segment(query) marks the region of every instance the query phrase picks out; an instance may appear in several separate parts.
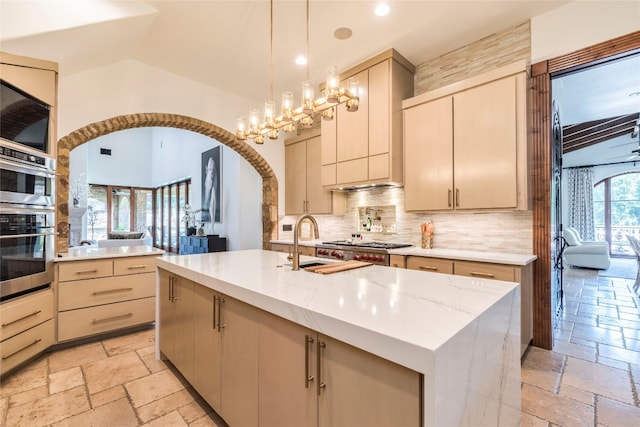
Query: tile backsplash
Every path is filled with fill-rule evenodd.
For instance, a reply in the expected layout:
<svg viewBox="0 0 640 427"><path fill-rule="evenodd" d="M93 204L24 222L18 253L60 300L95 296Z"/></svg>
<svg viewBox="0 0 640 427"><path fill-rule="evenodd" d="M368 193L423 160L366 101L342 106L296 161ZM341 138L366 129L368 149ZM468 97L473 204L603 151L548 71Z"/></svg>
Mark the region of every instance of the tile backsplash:
<svg viewBox="0 0 640 427"><path fill-rule="evenodd" d="M434 237L434 248L503 252L523 254L532 254L532 212L484 212L470 213L454 212L448 213L404 212L404 188L388 187L377 187L347 193L347 210L345 215L314 215L318 223L321 240L333 240L350 238L352 233L361 232L366 240L373 240L391 242L406 242L420 247L421 241L420 224L432 220L435 226ZM361 208L395 206L396 232L362 232L360 221ZM295 224L298 216L283 216L278 220L279 239L293 239L293 231L282 231L285 224Z"/></svg>

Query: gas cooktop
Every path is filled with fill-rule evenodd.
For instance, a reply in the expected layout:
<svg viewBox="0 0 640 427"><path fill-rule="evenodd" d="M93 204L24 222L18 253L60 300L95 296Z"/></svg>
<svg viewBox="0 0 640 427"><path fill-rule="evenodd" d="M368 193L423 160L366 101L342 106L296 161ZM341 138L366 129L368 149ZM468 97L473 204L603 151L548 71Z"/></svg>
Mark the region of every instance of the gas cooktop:
<svg viewBox="0 0 640 427"><path fill-rule="evenodd" d="M323 242L323 244L344 246L365 248L388 249L394 249L408 247L412 246L411 244L405 243L375 242L377 241L358 241L358 240L350 242L346 240L339 240L335 241L329 241Z"/></svg>

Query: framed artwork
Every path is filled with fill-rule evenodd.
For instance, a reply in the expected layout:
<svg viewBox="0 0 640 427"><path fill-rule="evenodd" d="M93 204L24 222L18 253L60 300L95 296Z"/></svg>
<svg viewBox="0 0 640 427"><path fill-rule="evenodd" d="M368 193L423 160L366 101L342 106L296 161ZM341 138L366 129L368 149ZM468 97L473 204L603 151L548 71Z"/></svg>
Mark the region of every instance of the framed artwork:
<svg viewBox="0 0 640 427"><path fill-rule="evenodd" d="M201 199L202 203L201 222L206 223L212 222L221 223L221 208L222 202L221 193L221 146L218 146L202 153L201 165L202 169L202 195Z"/></svg>

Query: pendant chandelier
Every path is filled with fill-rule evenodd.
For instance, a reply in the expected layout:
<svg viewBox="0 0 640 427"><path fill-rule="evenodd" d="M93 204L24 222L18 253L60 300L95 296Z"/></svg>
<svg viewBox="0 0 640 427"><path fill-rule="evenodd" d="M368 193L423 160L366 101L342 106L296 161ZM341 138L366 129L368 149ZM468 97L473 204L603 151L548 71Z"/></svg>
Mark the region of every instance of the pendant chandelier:
<svg viewBox="0 0 640 427"><path fill-rule="evenodd" d="M339 86L339 74L336 66L329 67L324 91L320 98L314 98L314 88L309 76L309 0L306 1L306 33L307 61L307 76L302 85L302 95L301 106L293 108L293 93L289 91L283 92L282 99L281 114L276 116L276 107L273 98L273 0L270 0L270 99L265 104L263 120L260 122L260 112L256 109L250 111L248 124L244 117L238 117L236 137L241 140L251 139L258 144L263 144L265 135L270 139L274 140L278 138L280 129L287 133L293 133L297 127L310 128L313 124L313 114L321 113L323 120L332 120L335 115L335 107L345 102L347 111L352 112L357 111L359 103L358 90L359 83L357 78L347 79L348 87L344 88Z"/></svg>

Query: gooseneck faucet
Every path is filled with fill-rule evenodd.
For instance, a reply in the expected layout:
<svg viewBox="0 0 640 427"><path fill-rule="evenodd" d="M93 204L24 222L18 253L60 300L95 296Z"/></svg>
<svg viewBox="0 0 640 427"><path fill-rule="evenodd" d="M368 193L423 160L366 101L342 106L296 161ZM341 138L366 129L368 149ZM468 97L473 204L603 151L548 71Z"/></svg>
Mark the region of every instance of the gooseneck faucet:
<svg viewBox="0 0 640 427"><path fill-rule="evenodd" d="M298 219L295 225L294 230L294 244L292 256L293 270L295 271L299 270L300 265L299 258L299 253L298 238L300 226L305 219L309 219L313 225L314 231L315 239L319 239L319 233L318 226L317 222L315 218L309 214L305 214Z"/></svg>

